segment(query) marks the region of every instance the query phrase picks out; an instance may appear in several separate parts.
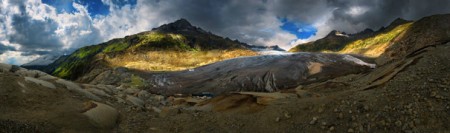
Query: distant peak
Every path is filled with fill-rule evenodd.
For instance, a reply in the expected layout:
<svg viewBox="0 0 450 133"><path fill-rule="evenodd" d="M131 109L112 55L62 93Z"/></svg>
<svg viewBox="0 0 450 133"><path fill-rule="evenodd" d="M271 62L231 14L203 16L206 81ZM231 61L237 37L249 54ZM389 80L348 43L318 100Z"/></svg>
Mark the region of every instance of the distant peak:
<svg viewBox="0 0 450 133"><path fill-rule="evenodd" d="M399 21L399 22L408 21L402 18L397 18L394 20L394 22Z"/></svg>
<svg viewBox="0 0 450 133"><path fill-rule="evenodd" d="M192 30L197 28L193 26L192 26L190 22L187 20L183 18L182 18L178 20L177 20L174 22L167 24L165 24L155 29L152 30L155 30L169 32L179 31Z"/></svg>
<svg viewBox="0 0 450 133"><path fill-rule="evenodd" d="M337 35L335 34L340 31L335 30L332 30L327 36L332 36Z"/></svg>
<svg viewBox="0 0 450 133"><path fill-rule="evenodd" d="M192 26L190 22L187 20L183 18L182 18L170 24L175 25L176 25L180 27L191 27Z"/></svg>
<svg viewBox="0 0 450 133"><path fill-rule="evenodd" d="M255 51L261 51L268 50L283 51L287 51L281 48L277 45L267 46L261 46L249 45L246 47L250 48Z"/></svg>
<svg viewBox="0 0 450 133"><path fill-rule="evenodd" d="M344 32L342 32L335 30L331 31L327 36L327 37L336 36L341 36L348 37L348 35Z"/></svg>
<svg viewBox="0 0 450 133"><path fill-rule="evenodd" d="M363 32L368 33L373 32L375 31L369 28L366 28L366 29L361 32Z"/></svg>
<svg viewBox="0 0 450 133"><path fill-rule="evenodd" d="M365 29L364 30L357 33L354 35L361 35L370 34L374 32L375 31L369 28L367 28Z"/></svg>
<svg viewBox="0 0 450 133"><path fill-rule="evenodd" d="M410 22L412 22L401 18L396 18L395 20L391 22L389 26L396 26Z"/></svg>

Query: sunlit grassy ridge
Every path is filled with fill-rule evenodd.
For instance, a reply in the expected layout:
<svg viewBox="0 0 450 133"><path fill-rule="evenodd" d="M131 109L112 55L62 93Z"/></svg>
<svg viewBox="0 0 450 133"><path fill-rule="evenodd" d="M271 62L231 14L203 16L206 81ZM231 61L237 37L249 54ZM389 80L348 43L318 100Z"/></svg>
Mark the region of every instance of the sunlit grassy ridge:
<svg viewBox="0 0 450 133"><path fill-rule="evenodd" d="M185 43L187 42L186 38L182 35L178 34L165 34L156 32L152 32L148 34L138 35L139 40L141 40L140 42L130 48L134 51L139 50L148 50L149 47L152 50L164 49L165 50L167 49L184 51L185 50L195 50Z"/></svg>
<svg viewBox="0 0 450 133"><path fill-rule="evenodd" d="M258 55L254 52L249 50L236 49L232 50L221 50L199 51L150 51L145 53L133 54L126 54L122 56L113 58L107 58L106 60L112 67L123 66L129 68L140 70L151 71L173 71L184 70L197 67L227 59L239 57L244 56L249 56Z"/></svg>
<svg viewBox="0 0 450 133"><path fill-rule="evenodd" d="M385 50L387 48L395 42L396 38L400 36L407 31L412 24L412 22L402 24L388 30L380 32L372 36L357 38L335 37L326 38L304 44L298 45L288 51L293 52L330 52L335 53L356 54L360 54L372 57L376 57L382 54Z"/></svg>
<svg viewBox="0 0 450 133"><path fill-rule="evenodd" d="M111 44L104 48L102 52L108 53L113 52L123 51L124 50L128 48L129 46L130 45L124 42L117 42L119 43L115 43Z"/></svg>
<svg viewBox="0 0 450 133"><path fill-rule="evenodd" d="M102 50L102 47L98 45L96 45L92 46L84 47L78 50L71 55L71 57L74 57L82 59L95 54L100 51L101 48Z"/></svg>
<svg viewBox="0 0 450 133"><path fill-rule="evenodd" d="M366 39L361 39L351 42L345 46L342 50L338 51L340 53L362 54L371 57L376 57L382 54L390 44L395 42L395 38L399 36L407 30L412 25L412 21L411 23L408 23L400 25L389 31L390 32L381 33L373 37L365 38Z"/></svg>
<svg viewBox="0 0 450 133"><path fill-rule="evenodd" d="M247 56L256 55L256 53L247 49L237 48L223 49L223 50L205 47L205 44L199 45L198 43L207 42L207 39L197 39L202 40L189 45L189 40L184 36L180 34L152 32L147 32L145 33L138 34L119 39L115 39L108 42L97 45L89 46L81 48L76 51L55 67L53 74L59 77L70 79L73 79L95 67L99 67L96 65L101 65L108 67L127 67L133 69L151 71L172 71L183 70L196 67L223 60L243 56ZM215 38L212 42L221 41L216 43L235 43L228 40Z"/></svg>

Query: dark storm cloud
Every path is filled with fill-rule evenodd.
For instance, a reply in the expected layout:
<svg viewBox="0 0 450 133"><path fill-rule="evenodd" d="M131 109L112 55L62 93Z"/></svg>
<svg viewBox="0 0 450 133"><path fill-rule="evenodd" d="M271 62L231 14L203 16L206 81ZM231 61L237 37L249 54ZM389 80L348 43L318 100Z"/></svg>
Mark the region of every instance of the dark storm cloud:
<svg viewBox="0 0 450 133"><path fill-rule="evenodd" d="M328 8L337 8L333 12L333 17L331 22L349 22L349 24L357 25L358 24L363 24L369 28L377 29L382 26L386 26L396 18L401 18L409 20L416 20L429 15L437 14L450 13L450 1L446 0L378 0L372 1L364 0L358 1L336 0L328 0ZM352 7L358 7L367 8L367 11L361 15L353 16L347 13ZM340 29L343 30L349 30L347 29ZM338 28L338 26L335 27Z"/></svg>
<svg viewBox="0 0 450 133"><path fill-rule="evenodd" d="M13 51L16 49L14 47L3 45L5 44L0 43L0 54L2 54L7 51Z"/></svg>
<svg viewBox="0 0 450 133"><path fill-rule="evenodd" d="M216 1L206 0L176 0L172 1L150 1L146 4L156 5L161 8L161 17L172 21L181 18L186 18L194 25L199 26L208 31L232 38L238 39L245 42L253 42L258 38L267 38L271 37L273 33L261 32L260 31L265 22L265 16L268 12L266 2L261 0L253 0L249 1L235 0ZM250 27L252 28L245 28Z"/></svg>
<svg viewBox="0 0 450 133"><path fill-rule="evenodd" d="M62 43L58 37L55 32L58 28L58 24L51 19L39 20L32 19L32 17L27 14L26 7L23 2L14 2L9 3L18 6L21 13L13 15L11 24L14 30L13 34L8 35L10 43L16 43L22 46L19 50L24 52L23 55L44 54L49 52L42 52L42 50L49 50L57 52L62 46Z"/></svg>
<svg viewBox="0 0 450 133"><path fill-rule="evenodd" d="M352 33L368 28L377 29L388 24L398 17L411 20L416 20L425 16L442 13L450 13L450 1L446 0L163 0L144 0L138 1L136 6L130 9L130 13L140 17L129 17L127 13L120 15L113 20L98 18L89 18L89 14L79 20L76 26L66 26L60 21L47 18L41 19L35 19L27 13L27 6L25 0L10 0L8 7L17 6L21 13L7 16L0 16L0 21L12 20L10 27L4 30L13 30L3 33L9 33L3 36L10 42L21 46L19 50L25 55L38 54L44 54L55 52L71 51L82 46L94 44L111 39L108 34L118 33L113 37L121 37L142 31L140 29L126 32L122 30L110 30L124 25L133 27L139 22L151 20L148 24L174 21L180 18L186 18L193 24L216 34L256 45L267 45L270 40L274 38L282 32L280 20L285 18L289 21L313 25L318 29L316 38L322 37L334 29ZM289 43L296 36L290 37L280 37L279 45L290 45L280 43ZM135 13L146 7L150 7L148 14L157 16L147 17L145 12ZM97 28L98 24L106 21L107 28ZM116 21L129 20L128 23L116 23ZM61 27L65 29L56 34L56 30ZM4 11L0 7L0 13ZM290 33L284 32L284 36ZM94 24L96 19L99 23ZM121 10L114 8L113 10ZM117 13L113 11L109 13Z"/></svg>
<svg viewBox="0 0 450 133"><path fill-rule="evenodd" d="M309 23L313 23L315 21L319 19L331 9L327 6L327 2L324 0L279 0L277 1L272 1L271 3L273 6L273 11L278 17L282 17L290 19L296 21L300 21Z"/></svg>
<svg viewBox="0 0 450 133"><path fill-rule="evenodd" d="M360 31L367 28L377 29L390 23L396 18L402 18L410 20L415 20L429 15L441 13L450 13L450 1L446 0L433 0L429 1L421 0L266 0L250 0L246 1L240 0L226 0L222 1L200 0L174 0L172 1L147 1L143 4L150 4L159 8L162 10L161 18L167 20L174 20L180 18L186 18L194 24L220 35L259 45L265 45L255 43L257 39L262 39L267 40L275 35L271 32L264 32L264 27L271 23L266 20L269 17L285 18L302 23L312 24L323 21L328 28L326 33L334 29L352 33ZM324 36L323 32L317 36ZM315 27L320 30L322 27Z"/></svg>
<svg viewBox="0 0 450 133"><path fill-rule="evenodd" d="M62 43L56 35L55 31L57 28L58 24L48 19L44 21L36 20L32 20L30 16L26 15L14 15L12 18L13 22L12 24L15 31L15 34L10 35L10 42L19 44L22 46L20 50L29 52L31 54L38 49L42 49L57 50L62 47ZM37 55L41 52L36 52Z"/></svg>

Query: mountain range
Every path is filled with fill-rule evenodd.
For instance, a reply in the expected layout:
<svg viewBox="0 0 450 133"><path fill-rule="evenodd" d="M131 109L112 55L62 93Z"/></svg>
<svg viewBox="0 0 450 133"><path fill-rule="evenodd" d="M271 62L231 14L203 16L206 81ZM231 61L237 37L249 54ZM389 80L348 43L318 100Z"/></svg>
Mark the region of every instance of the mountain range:
<svg viewBox="0 0 450 133"><path fill-rule="evenodd" d="M150 31L111 40L97 45L87 46L79 49L69 55L62 56L52 63L44 67L40 67L41 70L63 78L75 80L88 74L91 77L84 78L83 81L88 81L94 78L90 75L97 75L106 69L118 67L125 67L138 70L163 71L185 70L191 68L226 59L242 56L247 56L256 55L258 54L250 49L253 47L244 43L215 35L200 28L193 26L185 19L181 19L172 23L163 25ZM34 68L26 63L25 68Z"/></svg>
<svg viewBox="0 0 450 133"><path fill-rule="evenodd" d="M194 68L229 59L238 57L270 54L289 54L277 46L253 46L237 41L215 35L200 28L192 25L185 19L180 19L172 23L162 25L149 31L111 40L97 45L87 46L79 49L69 55L57 57L45 57L24 65L25 68L36 69L49 73L62 78L88 83L100 83L121 85L121 81L129 82L132 76L141 75L142 72L155 72L193 70ZM352 54L365 56L371 58L379 64L382 64L389 61L380 57L386 57L385 53L389 51L389 48L403 41L406 33L410 30L417 29L413 22L398 18L387 26L383 27L376 31L369 29L353 34L333 30L328 35L321 39L303 44L300 44L290 49L289 52L326 52L344 54ZM51 59L55 61L47 65L42 65L52 61L43 61L43 59ZM117 73L117 70L127 70L127 74ZM109 74L109 77L122 77L113 79L104 77ZM42 64L36 64L32 62L39 62Z"/></svg>
<svg viewBox="0 0 450 133"><path fill-rule="evenodd" d="M376 31L374 31L371 29L366 29L358 33L352 34L347 34L344 32L340 32L335 30L331 31L328 35L321 39L303 44L299 44L288 51L292 52L330 52L343 53L360 54L372 57L376 57L383 53L385 48L391 45L391 43L395 42L395 38L399 37L403 33L407 30L412 23L412 21L408 21L400 18L397 18L386 27L383 27Z"/></svg>

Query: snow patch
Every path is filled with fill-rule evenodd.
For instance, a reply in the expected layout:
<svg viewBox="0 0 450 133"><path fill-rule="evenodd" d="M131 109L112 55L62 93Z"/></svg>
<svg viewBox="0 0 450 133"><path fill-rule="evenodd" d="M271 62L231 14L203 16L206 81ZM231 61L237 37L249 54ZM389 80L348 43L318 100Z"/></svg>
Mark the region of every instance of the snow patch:
<svg viewBox="0 0 450 133"><path fill-rule="evenodd" d="M356 63L357 64L370 67L371 68L376 68L376 64L373 64L367 63L357 58L350 55L344 55L343 58L345 60Z"/></svg>
<svg viewBox="0 0 450 133"><path fill-rule="evenodd" d="M292 53L284 51L272 50L265 50L263 51L259 51L257 52L261 55L287 55L292 54Z"/></svg>

